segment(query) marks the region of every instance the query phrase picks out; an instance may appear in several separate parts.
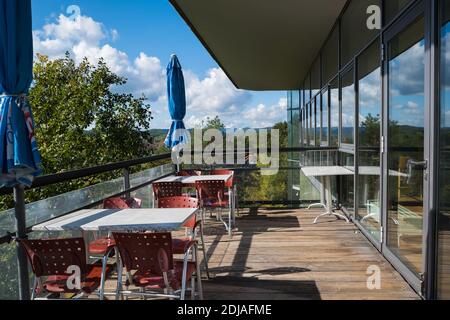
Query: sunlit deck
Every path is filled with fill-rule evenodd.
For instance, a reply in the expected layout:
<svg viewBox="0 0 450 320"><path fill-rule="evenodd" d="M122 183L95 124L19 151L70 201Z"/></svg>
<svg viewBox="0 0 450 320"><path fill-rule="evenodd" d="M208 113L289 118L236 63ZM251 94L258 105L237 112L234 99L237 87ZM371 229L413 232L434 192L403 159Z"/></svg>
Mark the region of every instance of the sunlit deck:
<svg viewBox="0 0 450 320"><path fill-rule="evenodd" d="M205 299L237 300L242 299L354 299L420 299L406 282L357 229L353 224L337 221L334 217L324 218L316 225L311 224L319 211L291 210L252 210L243 212L237 221L238 227L231 239L225 232L223 226L212 220L208 221L205 231L208 251L211 279L203 282ZM378 266L381 271L381 290L368 290L367 285L368 276L367 270L371 266ZM114 281L108 285L115 286Z"/></svg>

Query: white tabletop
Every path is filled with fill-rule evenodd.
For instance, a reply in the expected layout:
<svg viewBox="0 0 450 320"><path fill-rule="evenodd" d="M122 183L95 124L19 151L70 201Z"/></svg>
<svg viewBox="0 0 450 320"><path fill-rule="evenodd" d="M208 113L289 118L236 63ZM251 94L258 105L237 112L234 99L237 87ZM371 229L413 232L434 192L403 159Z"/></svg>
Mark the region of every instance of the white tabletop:
<svg viewBox="0 0 450 320"><path fill-rule="evenodd" d="M229 174L225 175L212 175L190 176L169 176L160 180L156 181L156 183L161 182L180 182L184 184L193 184L197 181L216 180L220 180L226 182L230 179L232 178L233 174Z"/></svg>
<svg viewBox="0 0 450 320"><path fill-rule="evenodd" d="M151 209L108 209L82 210L69 215L65 217L58 218L45 223L34 226L32 231L175 231L180 229L198 210L194 208L165 209L153 208Z"/></svg>
<svg viewBox="0 0 450 320"><path fill-rule="evenodd" d="M354 171L351 170L345 167L339 166L312 166L310 167L305 167L301 168L301 170L307 178L308 177L333 176L354 175Z"/></svg>

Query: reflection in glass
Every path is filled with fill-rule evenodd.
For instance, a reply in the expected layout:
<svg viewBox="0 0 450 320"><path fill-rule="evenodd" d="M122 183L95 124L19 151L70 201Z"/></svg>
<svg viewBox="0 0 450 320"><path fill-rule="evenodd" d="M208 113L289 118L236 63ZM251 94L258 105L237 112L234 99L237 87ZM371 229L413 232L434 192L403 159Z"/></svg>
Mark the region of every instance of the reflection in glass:
<svg viewBox="0 0 450 320"><path fill-rule="evenodd" d="M450 174L450 5L448 1L441 1L442 9L441 48L441 108L440 112L441 116L440 133L440 149L439 156L440 160L439 171L439 204L438 227L438 250L437 254L438 258L437 279L437 295L439 299L450 299L450 202L450 181L448 178Z"/></svg>
<svg viewBox="0 0 450 320"><path fill-rule="evenodd" d="M325 91L322 95L322 99L321 118L321 145L324 146L328 146L329 119L328 98L328 91Z"/></svg>
<svg viewBox="0 0 450 320"><path fill-rule="evenodd" d="M340 121L339 116L339 87L337 78L330 84L330 147L337 147L339 142L339 125Z"/></svg>
<svg viewBox="0 0 450 320"><path fill-rule="evenodd" d="M341 88L342 102L342 125L341 142L345 144L354 144L355 113L355 94L353 76L353 68L352 68L344 74L341 79L341 83L342 89Z"/></svg>
<svg viewBox="0 0 450 320"><path fill-rule="evenodd" d="M424 34L424 19L420 18L388 42L388 79L389 83L388 92L389 96L388 115L388 170L387 237L387 245L411 270L417 273L422 272L423 199L423 170L418 164L424 161L424 81L425 77L424 66L425 57Z"/></svg>
<svg viewBox="0 0 450 320"><path fill-rule="evenodd" d="M381 88L380 55L379 57L380 44L376 40L358 59L359 102L358 132L359 136L359 151L357 188L358 196L358 202L357 219L376 240L380 241L381 214L380 191L381 176L380 143L381 97Z"/></svg>

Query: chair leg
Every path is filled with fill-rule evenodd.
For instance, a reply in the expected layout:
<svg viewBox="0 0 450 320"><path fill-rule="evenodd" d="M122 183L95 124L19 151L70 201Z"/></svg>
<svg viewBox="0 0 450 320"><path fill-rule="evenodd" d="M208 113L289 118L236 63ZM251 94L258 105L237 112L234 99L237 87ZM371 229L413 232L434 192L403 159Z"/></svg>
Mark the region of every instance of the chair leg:
<svg viewBox="0 0 450 320"><path fill-rule="evenodd" d="M99 296L100 300L104 300L104 291L106 279L106 270L108 258L108 256L110 252L108 251L104 256L102 259L102 264L101 279L100 288L100 292Z"/></svg>
<svg viewBox="0 0 450 320"><path fill-rule="evenodd" d="M186 258L183 263L182 278L182 284L180 300L185 300L186 287L187 277L187 269L188 259Z"/></svg>
<svg viewBox="0 0 450 320"><path fill-rule="evenodd" d="M203 231L204 230L202 230L200 235L202 248L203 254L203 260L205 265L205 269L207 277L207 279L210 279L209 270L207 255L206 245L204 240Z"/></svg>
<svg viewBox="0 0 450 320"><path fill-rule="evenodd" d="M123 269L120 258L118 258L117 269L117 283L116 294L115 299L118 300L120 299L123 300L123 296L122 293L123 289L122 284L123 278L122 280L123 274Z"/></svg>
<svg viewBox="0 0 450 320"><path fill-rule="evenodd" d="M195 300L195 278L193 277L191 277L191 300Z"/></svg>
<svg viewBox="0 0 450 320"><path fill-rule="evenodd" d="M201 272L200 265L198 259L198 255L197 251L198 251L196 247L194 248L195 252L194 252L196 259L195 258L196 268L196 276L198 284L198 291L200 300L203 300L203 290L202 285Z"/></svg>

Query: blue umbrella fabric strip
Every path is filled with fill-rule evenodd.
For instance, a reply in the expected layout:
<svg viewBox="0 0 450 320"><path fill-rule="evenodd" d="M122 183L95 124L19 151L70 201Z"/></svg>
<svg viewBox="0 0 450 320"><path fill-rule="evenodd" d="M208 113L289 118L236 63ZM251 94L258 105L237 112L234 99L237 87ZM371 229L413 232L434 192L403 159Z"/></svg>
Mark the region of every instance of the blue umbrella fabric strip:
<svg viewBox="0 0 450 320"><path fill-rule="evenodd" d="M34 132L34 122L27 96L33 77L33 45L31 0L0 0L0 127L0 187L12 187L18 185L30 186L34 177L41 174L41 158L38 150Z"/></svg>
<svg viewBox="0 0 450 320"><path fill-rule="evenodd" d="M186 114L186 104L185 85L183 73L180 63L176 55L172 55L171 60L167 68L167 91L169 111L172 121L173 121L165 141L165 145L169 148L172 148L179 144L187 143L188 137L183 120Z"/></svg>
<svg viewBox="0 0 450 320"><path fill-rule="evenodd" d="M11 187L19 184L27 186L31 186L34 177L42 173L41 160L36 141L34 131L34 121L28 101L24 94L19 96L0 96L0 103L1 108L0 119L0 129L1 149L0 166L2 171L0 177L0 187Z"/></svg>

